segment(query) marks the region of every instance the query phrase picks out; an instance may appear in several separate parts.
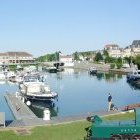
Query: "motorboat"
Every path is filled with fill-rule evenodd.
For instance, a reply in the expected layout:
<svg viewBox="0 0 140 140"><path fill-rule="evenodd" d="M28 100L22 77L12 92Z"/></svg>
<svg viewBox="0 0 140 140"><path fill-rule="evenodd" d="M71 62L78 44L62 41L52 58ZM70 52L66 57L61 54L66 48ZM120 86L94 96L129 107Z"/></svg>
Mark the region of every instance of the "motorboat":
<svg viewBox="0 0 140 140"><path fill-rule="evenodd" d="M44 82L44 76L36 75L29 74L25 74L22 79L22 80L21 84L22 83L26 84L25 83L27 84L30 83L28 84L33 83L38 83L43 84Z"/></svg>
<svg viewBox="0 0 140 140"><path fill-rule="evenodd" d="M49 85L43 82L43 77L28 75L30 76L24 76L24 78L23 82L19 84L19 86L20 92L23 97L28 100L28 99L37 100L50 100L55 99L58 95L57 93L51 90Z"/></svg>
<svg viewBox="0 0 140 140"><path fill-rule="evenodd" d="M23 77L19 75L15 75L17 76L13 76L9 77L9 81L12 82L13 82L16 83L14 82L21 83L23 81Z"/></svg>
<svg viewBox="0 0 140 140"><path fill-rule="evenodd" d="M51 91L50 86L46 84L42 83L43 84L39 83L23 83L25 84L20 84L20 92L23 97L25 97L26 100L30 99L33 100L50 100L54 99L59 95L55 92Z"/></svg>
<svg viewBox="0 0 140 140"><path fill-rule="evenodd" d="M96 74L97 72L97 68L95 67L90 67L89 70L89 74Z"/></svg>
<svg viewBox="0 0 140 140"><path fill-rule="evenodd" d="M58 72L56 67L49 67L45 69L47 70L46 71L50 73L57 73Z"/></svg>
<svg viewBox="0 0 140 140"><path fill-rule="evenodd" d="M129 73L127 75L127 81L130 82L136 83L136 84L140 83L140 70L134 69Z"/></svg>

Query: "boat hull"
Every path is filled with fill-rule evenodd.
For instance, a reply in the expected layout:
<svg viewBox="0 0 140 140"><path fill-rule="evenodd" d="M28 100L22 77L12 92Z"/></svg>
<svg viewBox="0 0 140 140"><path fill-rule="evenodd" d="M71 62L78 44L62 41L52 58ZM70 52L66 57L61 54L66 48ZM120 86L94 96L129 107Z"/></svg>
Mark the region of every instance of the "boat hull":
<svg viewBox="0 0 140 140"><path fill-rule="evenodd" d="M58 98L58 95L52 96L48 97L50 96L45 97L43 96L39 96L27 95L23 93L20 94L27 100L31 100L40 101L45 101L49 100L47 101L52 100Z"/></svg>

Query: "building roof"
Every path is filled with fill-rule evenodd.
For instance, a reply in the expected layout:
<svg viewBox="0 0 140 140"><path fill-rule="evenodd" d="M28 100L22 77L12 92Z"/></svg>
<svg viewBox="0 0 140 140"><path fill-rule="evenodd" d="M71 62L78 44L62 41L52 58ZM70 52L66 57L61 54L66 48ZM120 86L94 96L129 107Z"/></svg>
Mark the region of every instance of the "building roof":
<svg viewBox="0 0 140 140"><path fill-rule="evenodd" d="M109 50L110 48L115 49L120 47L116 44L107 44L106 46L105 44L105 49Z"/></svg>
<svg viewBox="0 0 140 140"><path fill-rule="evenodd" d="M60 55L60 58L72 58L72 56L70 55Z"/></svg>
<svg viewBox="0 0 140 140"><path fill-rule="evenodd" d="M132 42L132 46L136 47L140 47L140 40L135 40Z"/></svg>
<svg viewBox="0 0 140 140"><path fill-rule="evenodd" d="M0 56L5 56L7 54L5 53L0 53Z"/></svg>
<svg viewBox="0 0 140 140"><path fill-rule="evenodd" d="M13 56L22 57L34 57L32 55L26 52L7 52L6 54L9 56Z"/></svg>

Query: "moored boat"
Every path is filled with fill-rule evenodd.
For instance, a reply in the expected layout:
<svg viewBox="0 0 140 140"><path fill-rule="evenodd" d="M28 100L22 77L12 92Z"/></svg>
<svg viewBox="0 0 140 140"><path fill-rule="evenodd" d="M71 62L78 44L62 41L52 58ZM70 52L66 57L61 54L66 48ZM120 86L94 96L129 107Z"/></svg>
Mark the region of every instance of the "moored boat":
<svg viewBox="0 0 140 140"><path fill-rule="evenodd" d="M136 84L139 84L140 82L140 70L133 69L130 73L127 74L127 80L128 82L132 82Z"/></svg>
<svg viewBox="0 0 140 140"><path fill-rule="evenodd" d="M95 67L90 67L89 69L89 73L92 74L96 74L97 72L97 68Z"/></svg>
<svg viewBox="0 0 140 140"><path fill-rule="evenodd" d="M54 99L59 95L55 92L51 91L50 87L49 86L49 85L41 83L30 83L26 84L20 84L20 92L23 97L28 100L28 99L35 100L50 100Z"/></svg>
<svg viewBox="0 0 140 140"><path fill-rule="evenodd" d="M37 100L50 100L55 98L59 95L57 93L52 91L50 88L51 87L43 82L43 77L32 75L28 75L30 76L24 76L24 78L23 82L19 84L19 86L20 92L23 97L28 100L28 99Z"/></svg>
<svg viewBox="0 0 140 140"><path fill-rule="evenodd" d="M55 67L48 67L46 70L47 72L52 73L57 73L57 68Z"/></svg>

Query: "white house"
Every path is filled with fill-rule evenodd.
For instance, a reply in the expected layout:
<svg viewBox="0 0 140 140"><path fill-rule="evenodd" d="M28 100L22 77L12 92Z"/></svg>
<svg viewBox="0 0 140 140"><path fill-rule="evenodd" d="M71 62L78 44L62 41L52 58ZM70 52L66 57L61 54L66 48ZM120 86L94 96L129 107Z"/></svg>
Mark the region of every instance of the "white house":
<svg viewBox="0 0 140 140"><path fill-rule="evenodd" d="M59 61L64 63L64 67L65 66L71 67L74 66L73 59L72 55L62 55L62 53L59 57Z"/></svg>
<svg viewBox="0 0 140 140"><path fill-rule="evenodd" d="M122 53L121 50L117 44L110 44L106 45L104 49L108 51L106 52L108 52L109 56L116 58L122 57Z"/></svg>

